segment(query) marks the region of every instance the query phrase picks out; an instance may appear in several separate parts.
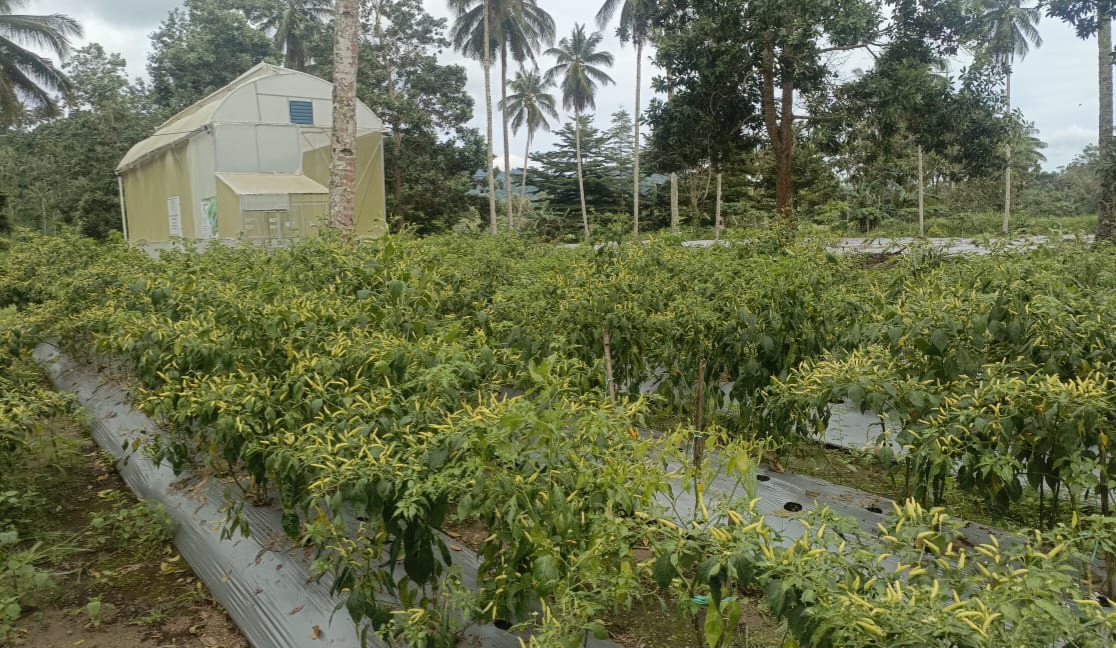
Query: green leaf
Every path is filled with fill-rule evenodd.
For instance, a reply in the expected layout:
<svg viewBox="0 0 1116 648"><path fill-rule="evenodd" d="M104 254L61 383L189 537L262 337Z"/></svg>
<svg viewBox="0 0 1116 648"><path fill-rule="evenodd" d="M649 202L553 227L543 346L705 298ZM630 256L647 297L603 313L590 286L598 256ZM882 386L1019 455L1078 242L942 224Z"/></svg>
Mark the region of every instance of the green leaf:
<svg viewBox="0 0 1116 648"><path fill-rule="evenodd" d="M704 626L704 636L707 646L711 648L717 648L721 643L722 637L724 634L724 625L720 614L711 607L707 613L706 620Z"/></svg>
<svg viewBox="0 0 1116 648"><path fill-rule="evenodd" d="M533 575L536 582L537 593L541 596L545 596L551 593L557 584L560 574L558 561L556 557L551 554L545 554L535 558L533 566Z"/></svg>
<svg viewBox="0 0 1116 648"><path fill-rule="evenodd" d="M884 443L880 448L878 454L878 459L883 467L888 468L895 463L895 454L893 449L889 443Z"/></svg>
<svg viewBox="0 0 1116 648"><path fill-rule="evenodd" d="M748 451L742 451L734 457L733 466L740 476L746 476L748 475L752 465Z"/></svg>
<svg viewBox="0 0 1116 648"><path fill-rule="evenodd" d="M664 590L669 588L672 580L676 574L676 570L670 559L670 555L664 554L658 557L653 566L653 577L657 585Z"/></svg>
<svg viewBox="0 0 1116 648"><path fill-rule="evenodd" d="M406 573L416 584L424 585L429 582L434 573L435 567L435 559L431 538L428 530L424 528L420 529L414 526L409 526L404 533L404 569Z"/></svg>
<svg viewBox="0 0 1116 648"><path fill-rule="evenodd" d="M365 609L367 601L363 590L354 590L345 601L345 606L351 617L354 623L359 625L365 614Z"/></svg>
<svg viewBox="0 0 1116 648"><path fill-rule="evenodd" d="M446 462L450 453L449 448L442 446L431 449L427 455L427 466L432 470L436 471L442 469Z"/></svg>
<svg viewBox="0 0 1116 648"><path fill-rule="evenodd" d="M930 340L934 347L939 353L943 352L947 349L949 341L949 337L945 331L941 329L937 329L930 335Z"/></svg>
<svg viewBox="0 0 1116 648"><path fill-rule="evenodd" d="M588 623L584 627L585 630L593 635L595 639L603 641L608 639L608 634L606 625L602 620L598 619Z"/></svg>
<svg viewBox="0 0 1116 648"><path fill-rule="evenodd" d="M738 601L726 601L722 606L722 614L725 619L725 633L731 635L739 623L742 617L742 609Z"/></svg>
<svg viewBox="0 0 1116 648"><path fill-rule="evenodd" d="M847 396L850 403L858 408L860 408L865 396L865 389L859 385L853 385L848 388Z"/></svg>

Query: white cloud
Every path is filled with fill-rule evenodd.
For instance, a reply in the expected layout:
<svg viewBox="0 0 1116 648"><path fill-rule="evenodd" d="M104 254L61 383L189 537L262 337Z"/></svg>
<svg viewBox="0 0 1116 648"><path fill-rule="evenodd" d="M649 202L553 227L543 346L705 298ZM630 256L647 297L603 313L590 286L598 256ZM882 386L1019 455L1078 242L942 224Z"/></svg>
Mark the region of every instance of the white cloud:
<svg viewBox="0 0 1116 648"><path fill-rule="evenodd" d="M1039 138L1048 143L1046 168L1054 169L1067 163L1087 144L1096 142L1098 105L1097 82L1097 47L1095 38L1087 41L1077 38L1071 27L1060 21L1045 19L1038 25L1044 40L1043 48L1033 49L1026 58L1016 61L1012 83L1013 105L1021 109L1026 119L1034 122L1039 131Z"/></svg>
<svg viewBox="0 0 1116 648"><path fill-rule="evenodd" d="M73 44L78 47L95 42L101 44L106 51L121 54L127 61L129 75L133 77L146 76L147 57L151 49L150 35L167 16L171 9L182 4L181 0L33 0L25 10L29 13L63 13L77 20L83 26L84 36Z"/></svg>
<svg viewBox="0 0 1116 648"><path fill-rule="evenodd" d="M142 28L148 30L163 19L171 9L182 4L182 0L38 0L36 4L39 11L53 13L64 13L76 17L82 16L94 17L107 24L122 28Z"/></svg>

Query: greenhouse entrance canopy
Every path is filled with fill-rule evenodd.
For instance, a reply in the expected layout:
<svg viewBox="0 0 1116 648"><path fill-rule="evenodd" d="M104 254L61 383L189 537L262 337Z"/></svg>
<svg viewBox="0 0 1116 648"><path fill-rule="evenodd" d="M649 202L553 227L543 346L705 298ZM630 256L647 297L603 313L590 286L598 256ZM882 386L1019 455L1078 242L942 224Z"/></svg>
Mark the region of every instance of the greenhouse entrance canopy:
<svg viewBox="0 0 1116 648"><path fill-rule="evenodd" d="M300 174L239 173L218 173L217 177L238 195L311 194L328 194L328 190L325 186L310 178Z"/></svg>

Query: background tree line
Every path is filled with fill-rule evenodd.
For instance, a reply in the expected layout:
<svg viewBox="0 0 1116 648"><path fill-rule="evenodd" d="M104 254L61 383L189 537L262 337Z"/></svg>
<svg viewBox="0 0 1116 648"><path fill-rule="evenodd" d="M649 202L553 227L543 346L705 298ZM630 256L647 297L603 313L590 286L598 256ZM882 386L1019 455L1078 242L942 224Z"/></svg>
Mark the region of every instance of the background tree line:
<svg viewBox="0 0 1116 648"><path fill-rule="evenodd" d="M1017 0L812 0L798 4L757 0L607 0L595 17L599 30L615 29L623 43L654 46L656 98L644 109L636 87L633 112L617 111L609 124L594 124L595 95L600 85L611 83L612 54L601 49L602 33L580 24L560 39L550 15L534 0L451 0L453 23L428 15L419 0L361 0L360 57L357 92L391 130L385 149L388 213L394 227L434 233L477 218L487 205L488 227L528 227L551 236L589 236L592 226L645 227L763 225L777 215L781 221L864 231L894 223L929 221L931 235L950 217L963 227L983 214L1002 212L1005 232L1014 218L1099 214L1104 231L1109 182L1097 174L1110 167L1103 115L1096 145L1056 172L1041 171L1043 144L1011 101L1011 66L1042 42L1037 29L1040 11ZM125 151L171 115L229 82L260 59L332 77L332 0L187 0L154 31L147 68L150 81L127 79L123 59L94 44L70 53L69 41L81 28L64 16L17 16L26 1L0 0L0 19L23 26L0 43L0 64L6 67L0 102L0 228L22 223L49 231L68 224L97 237L119 227L119 206L113 168ZM438 62L450 46L497 69L488 84L491 141L467 125L476 107L467 92L465 68ZM1111 8L1094 2L1059 0L1046 11L1075 25L1083 38L1097 34L1099 51L1110 51ZM524 158L536 160L525 172L498 173L510 166L510 134L526 130ZM19 39L65 56L63 68L29 58ZM872 66L849 74L836 56L853 51L870 53ZM536 133L557 130L557 143L547 152L530 150ZM503 141L503 160L485 154L497 137ZM477 168L503 185L474 184ZM951 72L962 57L969 65ZM651 136L640 143L641 125Z"/></svg>

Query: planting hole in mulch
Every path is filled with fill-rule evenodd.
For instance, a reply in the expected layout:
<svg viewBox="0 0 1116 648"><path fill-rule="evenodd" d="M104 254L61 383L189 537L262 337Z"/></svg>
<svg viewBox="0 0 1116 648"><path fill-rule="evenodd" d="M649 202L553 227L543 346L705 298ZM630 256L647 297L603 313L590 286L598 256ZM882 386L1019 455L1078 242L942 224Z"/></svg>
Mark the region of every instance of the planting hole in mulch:
<svg viewBox="0 0 1116 648"><path fill-rule="evenodd" d="M494 626L502 630L507 631L511 629L514 624L507 620L503 619L496 619L493 623Z"/></svg>
<svg viewBox="0 0 1116 648"><path fill-rule="evenodd" d="M756 479L761 482L765 482L770 481L771 478L767 475L763 474L757 474Z"/></svg>
<svg viewBox="0 0 1116 648"><path fill-rule="evenodd" d="M790 512L799 512L803 510L803 506L801 504L792 501L784 504L783 508Z"/></svg>
<svg viewBox="0 0 1116 648"><path fill-rule="evenodd" d="M872 505L873 506L869 506L865 507L867 511L878 514L883 514L883 510L880 507Z"/></svg>

